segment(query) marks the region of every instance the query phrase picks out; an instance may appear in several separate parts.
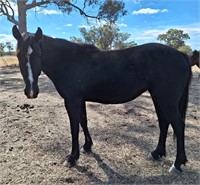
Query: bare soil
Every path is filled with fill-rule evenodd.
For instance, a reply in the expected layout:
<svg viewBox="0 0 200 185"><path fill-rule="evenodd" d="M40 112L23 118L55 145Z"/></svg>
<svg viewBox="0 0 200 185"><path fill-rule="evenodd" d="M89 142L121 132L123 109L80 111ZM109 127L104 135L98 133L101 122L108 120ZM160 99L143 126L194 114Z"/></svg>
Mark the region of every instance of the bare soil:
<svg viewBox="0 0 200 185"><path fill-rule="evenodd" d="M150 97L148 93L144 93L138 98L128 103L116 105L105 105L94 103L87 103L88 125L94 142L93 153L89 155L81 154L80 158L76 166L72 168L68 168L64 163L71 149L71 137L68 117L63 104L63 99L59 97L54 87L47 77L42 74L39 80L40 92L39 97L34 100L28 100L23 93L23 82L18 67L0 67L0 184L200 184L199 171L200 173L200 126L199 122L200 98L199 71L194 72L190 90L190 96L186 124L186 150L188 161L181 174L169 174L168 171L175 158L176 152L176 147L173 141L173 133L170 126L167 141L167 156L159 161L149 161L147 158L149 152L155 148L158 140L159 131L156 114ZM81 146L84 142L84 138L81 130L80 137Z"/></svg>

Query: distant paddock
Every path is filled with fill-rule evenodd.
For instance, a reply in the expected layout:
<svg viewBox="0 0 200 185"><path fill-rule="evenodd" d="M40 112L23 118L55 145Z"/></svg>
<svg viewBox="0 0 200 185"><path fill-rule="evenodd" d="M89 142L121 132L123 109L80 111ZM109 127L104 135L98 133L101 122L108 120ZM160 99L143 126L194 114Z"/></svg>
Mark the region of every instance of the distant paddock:
<svg viewBox="0 0 200 185"><path fill-rule="evenodd" d="M13 66L18 65L18 61L16 56L0 56L0 67L9 66Z"/></svg>

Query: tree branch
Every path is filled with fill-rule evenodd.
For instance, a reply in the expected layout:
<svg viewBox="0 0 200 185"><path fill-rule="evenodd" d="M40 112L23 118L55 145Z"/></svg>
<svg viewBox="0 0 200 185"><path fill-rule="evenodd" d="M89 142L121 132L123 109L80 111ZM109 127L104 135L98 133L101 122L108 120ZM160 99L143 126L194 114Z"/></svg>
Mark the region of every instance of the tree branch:
<svg viewBox="0 0 200 185"><path fill-rule="evenodd" d="M63 3L76 9L80 12L80 14L88 18L92 18L99 19L99 18L100 17L96 16L89 15L86 13L80 8L74 4L71 3L67 0L63 0Z"/></svg>
<svg viewBox="0 0 200 185"><path fill-rule="evenodd" d="M41 2L36 2L36 0L33 0L31 4L29 4L26 6L27 10L33 8L37 6L46 5L44 4L49 4L50 2L50 0L41 0Z"/></svg>
<svg viewBox="0 0 200 185"><path fill-rule="evenodd" d="M7 20L17 25L20 23L14 18L15 14L13 8L12 8L10 3L9 0L4 0L6 1L0 1L0 15L3 15L7 17Z"/></svg>

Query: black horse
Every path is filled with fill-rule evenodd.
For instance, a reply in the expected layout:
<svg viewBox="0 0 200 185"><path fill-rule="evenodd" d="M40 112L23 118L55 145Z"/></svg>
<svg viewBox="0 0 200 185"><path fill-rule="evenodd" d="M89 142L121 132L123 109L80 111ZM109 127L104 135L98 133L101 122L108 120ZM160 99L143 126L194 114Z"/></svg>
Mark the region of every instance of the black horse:
<svg viewBox="0 0 200 185"><path fill-rule="evenodd" d="M196 51L193 51L192 55L190 57L191 66L194 66L195 65L200 68L200 60L199 56L200 56L199 54L200 52L195 50Z"/></svg>
<svg viewBox="0 0 200 185"><path fill-rule="evenodd" d="M93 143L87 127L86 106L85 101L97 102L107 104L117 104L127 102L134 99L142 93L148 90L151 95L159 121L160 134L158 144L155 150L150 155L156 160L166 155L165 145L169 124L171 124L177 138L177 153L175 162L170 171L176 170L181 171L181 165L186 163L186 158L184 142L185 118L188 100L189 85L191 77L191 67L188 57L184 54L170 47L164 45L152 43L134 47L128 49L112 51L103 51L91 45L73 43L62 39L53 38L43 35L42 31L39 27L35 34L25 33L27 34L21 34L15 25L13 28L13 36L18 40L17 54L20 68L25 84L25 95L29 98L36 98L39 92L38 84L38 77L42 71L52 80L58 92L64 100L66 109L68 113L70 121L72 140L72 150L68 159L69 165L74 166L79 157L79 123L84 131L85 139L85 143L83 148L86 152L90 152Z"/></svg>

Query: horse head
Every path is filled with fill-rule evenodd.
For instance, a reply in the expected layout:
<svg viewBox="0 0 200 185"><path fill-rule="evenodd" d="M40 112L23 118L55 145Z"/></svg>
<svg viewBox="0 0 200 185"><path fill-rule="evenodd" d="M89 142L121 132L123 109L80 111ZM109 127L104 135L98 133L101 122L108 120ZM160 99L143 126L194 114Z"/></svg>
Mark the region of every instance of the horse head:
<svg viewBox="0 0 200 185"><path fill-rule="evenodd" d="M190 58L192 67L194 65L198 65L196 66L200 67L199 64L200 66L199 57L199 51L195 51L197 50L193 51L193 53L191 57Z"/></svg>
<svg viewBox="0 0 200 185"><path fill-rule="evenodd" d="M41 29L39 27L37 30L35 34L27 33L23 33L21 34L16 25L12 27L12 31L13 35L17 41L17 56L19 63L20 70L23 77L25 83L25 87L24 92L27 97L31 99L36 98L39 92L38 82L38 78L41 73L41 52L40 43L43 34Z"/></svg>

